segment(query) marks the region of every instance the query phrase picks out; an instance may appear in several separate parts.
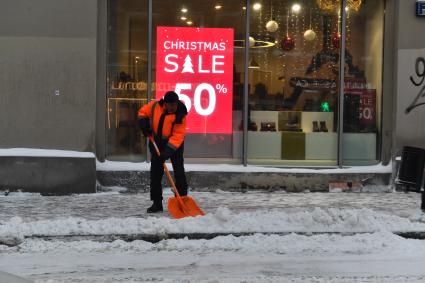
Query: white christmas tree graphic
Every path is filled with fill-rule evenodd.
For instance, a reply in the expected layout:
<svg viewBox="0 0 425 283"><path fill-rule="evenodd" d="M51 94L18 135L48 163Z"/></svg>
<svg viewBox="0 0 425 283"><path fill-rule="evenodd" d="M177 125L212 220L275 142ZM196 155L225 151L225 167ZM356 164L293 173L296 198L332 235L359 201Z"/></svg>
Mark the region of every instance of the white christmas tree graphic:
<svg viewBox="0 0 425 283"><path fill-rule="evenodd" d="M185 59L185 62L183 66L184 67L182 71L182 73L194 73L193 66L193 64L191 62L192 60L190 56L188 54Z"/></svg>

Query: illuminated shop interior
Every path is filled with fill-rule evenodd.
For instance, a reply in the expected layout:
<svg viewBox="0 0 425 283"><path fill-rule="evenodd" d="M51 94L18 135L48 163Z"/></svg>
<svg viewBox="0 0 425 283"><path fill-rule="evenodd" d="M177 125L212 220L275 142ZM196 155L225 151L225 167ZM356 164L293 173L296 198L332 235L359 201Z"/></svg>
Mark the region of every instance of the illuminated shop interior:
<svg viewBox="0 0 425 283"><path fill-rule="evenodd" d="M231 92L232 98L232 133L205 133L188 134L185 143L186 162L242 164L244 159L250 164L277 166L319 166L366 165L379 163L380 157L381 118L384 16L384 1L347 0L345 27L341 27L341 1L332 0L268 1L251 1L248 7L245 1L193 1L152 0L152 15L149 14L149 2L145 0L108 0L107 94L106 124L107 160L142 161L147 159L146 141L142 136L137 125L137 110L150 99L155 98L156 82L156 57L157 27L233 28L234 32L233 67ZM342 33L346 34L343 97L343 109L339 109L341 96L339 81ZM246 18L249 8L249 59L245 58ZM148 74L152 76L152 96L148 95ZM148 25L150 16L152 20L152 39L150 43ZM246 132L243 127L245 114L248 118ZM342 153L342 164L338 163L338 152ZM338 126L339 116L342 121L343 128ZM149 56L149 43L153 51Z"/></svg>

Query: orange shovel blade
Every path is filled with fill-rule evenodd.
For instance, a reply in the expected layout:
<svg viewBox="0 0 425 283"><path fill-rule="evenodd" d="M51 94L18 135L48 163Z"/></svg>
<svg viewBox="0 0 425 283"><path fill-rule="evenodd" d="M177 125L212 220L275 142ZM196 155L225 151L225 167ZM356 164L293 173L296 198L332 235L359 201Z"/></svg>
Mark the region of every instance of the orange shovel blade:
<svg viewBox="0 0 425 283"><path fill-rule="evenodd" d="M195 216L201 216L206 214L198 207L198 206L193 198L189 196L184 196L180 197L183 203L183 206L181 203L178 198L179 197L172 197L168 199L168 210L169 212L173 218L178 219L190 216L194 217Z"/></svg>

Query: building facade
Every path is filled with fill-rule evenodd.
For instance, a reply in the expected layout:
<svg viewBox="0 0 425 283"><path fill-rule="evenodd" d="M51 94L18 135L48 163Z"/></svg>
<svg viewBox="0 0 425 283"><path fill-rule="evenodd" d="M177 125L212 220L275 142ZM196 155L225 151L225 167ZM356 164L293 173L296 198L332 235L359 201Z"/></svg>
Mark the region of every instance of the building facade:
<svg viewBox="0 0 425 283"><path fill-rule="evenodd" d="M425 18L415 15L415 0L349 0L343 1L321 0L224 1L116 0L54 0L31 1L19 0L3 3L0 13L0 60L2 92L0 98L0 148L36 148L90 152L99 160L128 161L141 162L149 159L145 140L137 126L137 110L151 99L159 99L166 90L175 90L188 107L190 124L186 141L187 163L217 163L295 167L334 167L388 164L405 145L425 147L424 105L425 41L421 34L425 27ZM65 171L78 179L80 175L71 164ZM17 170L31 162L14 159ZM11 160L1 156L0 164L5 168L10 165Z"/></svg>

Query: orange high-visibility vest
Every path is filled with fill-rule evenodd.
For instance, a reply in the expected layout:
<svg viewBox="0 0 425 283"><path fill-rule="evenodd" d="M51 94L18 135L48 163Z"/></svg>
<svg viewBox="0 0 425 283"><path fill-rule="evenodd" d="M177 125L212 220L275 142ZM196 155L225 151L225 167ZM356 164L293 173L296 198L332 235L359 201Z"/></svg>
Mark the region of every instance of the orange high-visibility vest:
<svg viewBox="0 0 425 283"><path fill-rule="evenodd" d="M180 123L175 123L176 118L176 114L166 114L163 124L162 131L162 137L159 137L164 140L168 140L167 146L168 146L176 150L176 149L180 147L184 140L186 131L186 119L185 115ZM138 114L138 118L149 118L154 135L157 136L159 131L158 127L160 118L162 114L166 111L164 107L157 101L152 101L139 109Z"/></svg>

